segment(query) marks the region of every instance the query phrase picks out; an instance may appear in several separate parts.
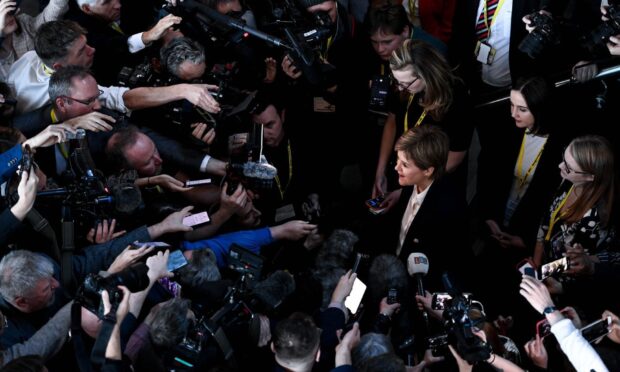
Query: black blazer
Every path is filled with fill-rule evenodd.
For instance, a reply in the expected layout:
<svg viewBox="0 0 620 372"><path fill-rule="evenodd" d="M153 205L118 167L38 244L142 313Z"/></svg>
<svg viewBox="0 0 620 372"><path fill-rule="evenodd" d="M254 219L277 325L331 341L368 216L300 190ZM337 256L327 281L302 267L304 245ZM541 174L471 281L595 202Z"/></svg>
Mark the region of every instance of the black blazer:
<svg viewBox="0 0 620 372"><path fill-rule="evenodd" d="M463 271L470 256L470 243L467 226L467 204L462 192L453 186L450 182L440 179L435 181L431 186L419 210L410 226L399 257L405 264L410 253L417 252L423 253L429 258L429 271L425 279L426 286L431 291L443 291L441 276L444 271L449 271L457 274ZM397 204L390 215L391 221L389 225L391 241L389 246L393 253L397 245L403 214L413 191L413 187L405 187Z"/></svg>
<svg viewBox="0 0 620 372"><path fill-rule="evenodd" d="M562 152L571 140L570 136L561 133L550 134L530 184L507 226L502 227L509 233L520 236L528 248L534 246L541 217L550 203L561 180L558 164L562 161ZM503 139L489 145L494 148L481 154L479 178L478 179L481 224L488 219L493 219L501 226L504 219L504 213L514 177L514 169L518 156L523 136L523 130L513 126L507 136L497 137Z"/></svg>

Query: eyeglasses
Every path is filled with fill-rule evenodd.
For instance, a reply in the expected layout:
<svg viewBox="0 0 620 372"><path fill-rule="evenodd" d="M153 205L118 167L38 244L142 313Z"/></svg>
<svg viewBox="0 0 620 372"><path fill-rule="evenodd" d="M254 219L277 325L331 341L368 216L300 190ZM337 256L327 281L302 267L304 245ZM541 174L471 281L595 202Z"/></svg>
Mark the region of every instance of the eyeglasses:
<svg viewBox="0 0 620 372"><path fill-rule="evenodd" d="M405 90L410 89L408 88L420 78L418 77L415 78L415 79L408 83L407 84L398 82L397 86L399 89L404 91Z"/></svg>
<svg viewBox="0 0 620 372"><path fill-rule="evenodd" d="M566 147L562 153L563 164L567 175L572 173L577 174L587 175L591 174L589 172L577 171L574 170L569 167L565 159L565 157Z"/></svg>
<svg viewBox="0 0 620 372"><path fill-rule="evenodd" d="M63 98L68 100L72 100L82 104L88 106L92 105L104 92L101 90L99 90L97 95L93 97L89 98L85 100L82 100L67 96L60 96Z"/></svg>

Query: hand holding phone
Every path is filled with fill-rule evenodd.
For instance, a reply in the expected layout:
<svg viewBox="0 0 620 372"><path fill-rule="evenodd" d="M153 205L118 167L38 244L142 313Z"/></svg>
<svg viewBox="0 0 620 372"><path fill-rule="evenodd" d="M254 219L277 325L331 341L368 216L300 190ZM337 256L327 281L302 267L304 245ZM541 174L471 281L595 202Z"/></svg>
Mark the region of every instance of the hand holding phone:
<svg viewBox="0 0 620 372"><path fill-rule="evenodd" d="M518 264L517 265L517 270L523 275L534 277L535 279L539 279L539 274L537 268L536 270L536 266L531 259L527 258L523 260Z"/></svg>
<svg viewBox="0 0 620 372"><path fill-rule="evenodd" d="M609 315L607 317L596 321L583 327L580 331L582 335L588 342L592 343L598 341L611 332L612 319Z"/></svg>
<svg viewBox="0 0 620 372"><path fill-rule="evenodd" d="M359 307L361 303L362 299L367 287L362 281L357 278L356 277L350 294L345 300L344 304L351 312L353 314L357 313Z"/></svg>
<svg viewBox="0 0 620 372"><path fill-rule="evenodd" d="M393 304L398 302L398 292L396 288L390 288L388 292L387 300L387 304Z"/></svg>
<svg viewBox="0 0 620 372"><path fill-rule="evenodd" d="M201 212L199 213L193 214L183 218L183 222L182 220L183 225L193 227L203 225L209 223L210 221L209 215L205 212Z"/></svg>

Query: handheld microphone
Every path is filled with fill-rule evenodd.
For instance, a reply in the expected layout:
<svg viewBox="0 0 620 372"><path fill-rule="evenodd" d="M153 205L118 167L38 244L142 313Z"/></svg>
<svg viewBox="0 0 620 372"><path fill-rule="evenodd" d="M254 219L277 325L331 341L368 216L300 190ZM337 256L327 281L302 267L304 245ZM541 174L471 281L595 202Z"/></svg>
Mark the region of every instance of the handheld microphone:
<svg viewBox="0 0 620 372"><path fill-rule="evenodd" d="M421 296L425 296L425 292L422 277L428 273L429 267L429 262L427 256L422 253L414 252L409 255L407 262L407 267L409 275L415 278L417 282L418 294Z"/></svg>
<svg viewBox="0 0 620 372"><path fill-rule="evenodd" d="M424 253L414 252L409 255L407 261L407 268L409 275L415 277L417 284L417 292L419 296L425 297L425 292L422 277L428 273L429 267L429 262L427 257ZM430 326L429 319L428 315L426 311L422 311L422 313L427 330L427 332Z"/></svg>

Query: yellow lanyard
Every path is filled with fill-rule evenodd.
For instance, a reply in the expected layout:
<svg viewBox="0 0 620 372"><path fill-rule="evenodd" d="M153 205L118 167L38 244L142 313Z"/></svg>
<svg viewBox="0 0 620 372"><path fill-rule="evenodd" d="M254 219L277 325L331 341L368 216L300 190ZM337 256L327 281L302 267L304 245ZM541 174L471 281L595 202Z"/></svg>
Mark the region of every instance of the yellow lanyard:
<svg viewBox="0 0 620 372"><path fill-rule="evenodd" d="M382 77L385 73L385 65L382 63L380 67L380 74Z"/></svg>
<svg viewBox="0 0 620 372"><path fill-rule="evenodd" d="M69 155L69 151L67 148L65 143L62 142L57 144L58 148L62 155L65 159L68 159ZM52 108L50 112L50 117L53 124L55 124L59 121L54 109Z"/></svg>
<svg viewBox="0 0 620 372"><path fill-rule="evenodd" d="M125 34L120 27L116 22L111 22L109 25L112 29L116 31L122 35L126 35Z"/></svg>
<svg viewBox="0 0 620 372"><path fill-rule="evenodd" d="M523 160L525 151L525 147L527 135L525 132L524 134L518 157L517 166L518 190L519 194L520 193L528 178L535 168L540 159L546 143L546 140L545 142L539 151L533 162L524 174L522 170L523 168Z"/></svg>
<svg viewBox="0 0 620 372"><path fill-rule="evenodd" d="M488 13L487 4L488 0L485 0L484 9L483 7L484 18L484 22L488 32L487 40L489 40L491 36L491 27L495 21L496 17L500 10L504 2L504 0L500 0L494 13L489 23L488 17Z"/></svg>
<svg viewBox="0 0 620 372"><path fill-rule="evenodd" d="M278 175L276 175L275 180L282 200L284 200L284 194L290 185L293 174L292 159L292 153L291 149L290 140L289 139L287 144L288 164L288 180L285 188L283 191Z"/></svg>
<svg viewBox="0 0 620 372"><path fill-rule="evenodd" d="M409 110L415 96L415 94L411 94L409 98L408 102L404 119L404 132L407 132L409 128L408 121L408 116ZM425 108L414 126L414 128L419 126L422 122L427 114L427 110Z"/></svg>
<svg viewBox="0 0 620 372"><path fill-rule="evenodd" d="M45 74L45 75L50 76L56 71L54 70L43 63L42 62L42 67Z"/></svg>
<svg viewBox="0 0 620 372"><path fill-rule="evenodd" d="M332 36L330 36L327 41L326 47L325 51L320 53L321 58L323 62L328 63L328 61L327 59L329 50L331 47L332 46L334 37Z"/></svg>
<svg viewBox="0 0 620 372"><path fill-rule="evenodd" d="M560 211L566 202L568 198L573 190L574 186L571 186L566 195L555 210L553 212L550 219L547 233L545 237L545 241L549 241L550 240L553 229L554 226L557 222L562 216L561 212Z"/></svg>

